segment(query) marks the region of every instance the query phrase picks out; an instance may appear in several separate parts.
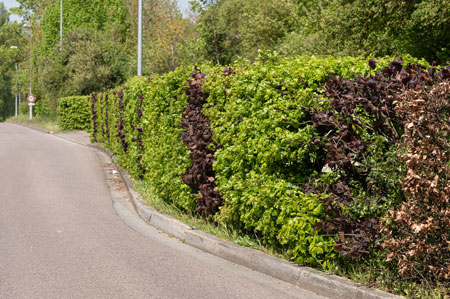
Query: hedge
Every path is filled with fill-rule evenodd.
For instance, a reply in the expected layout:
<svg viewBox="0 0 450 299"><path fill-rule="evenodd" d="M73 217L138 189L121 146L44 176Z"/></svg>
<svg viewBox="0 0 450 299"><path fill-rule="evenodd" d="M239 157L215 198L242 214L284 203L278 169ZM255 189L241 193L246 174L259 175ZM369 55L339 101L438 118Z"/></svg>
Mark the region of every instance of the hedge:
<svg viewBox="0 0 450 299"><path fill-rule="evenodd" d="M85 96L72 96L70 97L65 97L58 99L57 105L58 123L64 130L83 130L90 131L91 113L89 107L90 104L89 97Z"/></svg>
<svg viewBox="0 0 450 299"><path fill-rule="evenodd" d="M311 120L313 110L330 109L329 103L323 96L325 82L335 76L353 78L357 75L371 75L387 65L393 59L388 57L381 59L375 69L371 69L366 58L297 57L279 62L261 61L253 65L235 65L232 75L225 76L221 73L210 74L205 82L205 90L209 95L206 113L212 124L212 134L215 141L220 147L215 154L217 161L214 165L220 192L224 199L224 204L215 218L219 223L246 231L257 236L264 242L287 252L293 260L301 264L320 265L326 267L340 258L334 248L335 244L334 237L322 230L317 230L316 225L328 216L322 199L326 197L326 193L318 194L306 193L304 185L321 174L326 152L323 151L323 143L315 145L311 141L322 134L315 129ZM335 179L339 174L325 173L325 179Z"/></svg>
<svg viewBox="0 0 450 299"><path fill-rule="evenodd" d="M181 140L181 131L180 127L181 115L186 104L186 96L183 89L187 86L187 69L180 68L173 72L162 76L155 76L150 79L139 77L131 78L123 88L93 95L92 113L97 116L92 125L96 130L94 140L105 145L111 149L121 165L127 168L131 175L136 178L144 178L151 186L153 194L176 206L185 211L192 211L195 207L195 196L187 185L183 184L181 180L181 175L191 164L188 150Z"/></svg>
<svg viewBox="0 0 450 299"><path fill-rule="evenodd" d="M212 141L208 146L208 151L213 153L213 172L204 177L214 183L209 186L220 193L223 203L218 212L207 216L221 225L235 228L256 237L262 242L285 252L297 263L329 267L343 258L335 248L337 235L320 228L324 220L330 216L329 206L324 203L329 196L329 191L309 192L318 186L307 188L308 184L334 185L342 173L322 167L327 153L324 149L327 134L313 126L312 114L333 109L331 102L324 95L325 83L335 76L350 78L373 75L389 64L393 57L386 57L370 64L364 57L344 57L340 58L307 56L275 61L261 59L252 65L239 64L226 68L203 66L192 73L193 69L181 68L167 74L148 78L137 77L129 80L124 87L92 95L91 102L92 139L111 149L121 165L128 169L132 176L147 181L154 195L185 211L193 212L206 202L199 197L199 189L206 187L192 184L193 178L186 179L186 174L207 171L207 162L195 161L196 172L189 171L193 164L191 159L197 159L196 143L209 138L195 135L212 133ZM349 192L357 195L357 201L352 206L339 208L352 217L357 217L386 212L390 205L382 203L374 208L367 193L356 184ZM393 154L394 149L383 148L383 135L360 133L371 142L372 158ZM203 131L194 131L186 119L180 128L183 113L197 116L203 114L211 123L203 123ZM203 91L194 96L203 96L205 104L201 106L202 101L193 101L187 109L188 92L193 97L193 88L200 86ZM392 169L387 167L374 174L384 180ZM183 132L187 132L189 143L189 149L182 141ZM403 62L427 63L407 56ZM356 113L365 118L363 110L357 107ZM188 84L188 80L199 80L194 84ZM214 209L200 209L213 213Z"/></svg>

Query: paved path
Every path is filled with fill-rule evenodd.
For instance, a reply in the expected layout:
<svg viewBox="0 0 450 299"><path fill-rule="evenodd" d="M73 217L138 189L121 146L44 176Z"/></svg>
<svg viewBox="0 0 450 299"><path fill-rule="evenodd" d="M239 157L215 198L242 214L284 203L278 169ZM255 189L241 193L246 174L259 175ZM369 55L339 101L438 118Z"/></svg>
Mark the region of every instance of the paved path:
<svg viewBox="0 0 450 299"><path fill-rule="evenodd" d="M126 199L113 205L104 172L106 158L94 150L51 135L7 123L0 123L0 299L39 298L240 298L322 298L314 294L270 277L233 264L211 255L196 250L151 228L136 217Z"/></svg>

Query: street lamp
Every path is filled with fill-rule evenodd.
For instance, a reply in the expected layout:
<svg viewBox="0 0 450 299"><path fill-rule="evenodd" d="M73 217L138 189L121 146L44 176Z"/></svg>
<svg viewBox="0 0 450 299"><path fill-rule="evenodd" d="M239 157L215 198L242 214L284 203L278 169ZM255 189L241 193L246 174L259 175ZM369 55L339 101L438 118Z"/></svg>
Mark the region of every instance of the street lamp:
<svg viewBox="0 0 450 299"><path fill-rule="evenodd" d="M142 0L139 0L138 23L138 59L137 74L138 76L142 76Z"/></svg>
<svg viewBox="0 0 450 299"><path fill-rule="evenodd" d="M62 51L62 44L63 28L63 0L61 0L60 3L60 51Z"/></svg>
<svg viewBox="0 0 450 299"><path fill-rule="evenodd" d="M15 72L16 82L16 87L15 104L15 116L17 119L18 113L18 88L17 71L18 70L17 61L15 64L15 68L16 74ZM16 46L12 46L9 48L14 49L18 49L18 47Z"/></svg>
<svg viewBox="0 0 450 299"><path fill-rule="evenodd" d="M32 97L32 57L33 53L32 46L32 40L33 36L32 25L30 24L24 24L23 28L24 27L26 29L30 29L30 82L29 93L29 97ZM32 118L32 106L35 104L33 103L29 103L29 114L31 120Z"/></svg>
<svg viewBox="0 0 450 299"><path fill-rule="evenodd" d="M31 24L24 24L23 28L31 30L30 31L30 88L29 93L31 96L32 92L32 57L33 53L32 46L32 39L33 35L32 26Z"/></svg>

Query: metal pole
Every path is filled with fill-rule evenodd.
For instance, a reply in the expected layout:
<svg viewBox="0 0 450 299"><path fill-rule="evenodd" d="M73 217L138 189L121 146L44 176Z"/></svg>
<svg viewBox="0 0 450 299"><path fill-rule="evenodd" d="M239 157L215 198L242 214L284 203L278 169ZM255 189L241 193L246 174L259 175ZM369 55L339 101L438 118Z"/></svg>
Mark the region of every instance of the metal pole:
<svg viewBox="0 0 450 299"><path fill-rule="evenodd" d="M62 51L62 45L63 29L63 0L61 0L60 3L60 51Z"/></svg>
<svg viewBox="0 0 450 299"><path fill-rule="evenodd" d="M30 24L31 33L30 38L30 91L29 95L32 95L32 54L33 56L32 42L33 34L32 25ZM29 115L30 121L32 118L32 105L29 105Z"/></svg>
<svg viewBox="0 0 450 299"><path fill-rule="evenodd" d="M15 64L15 71L16 85L15 102L15 117L17 117L18 113L18 102L17 104L18 96L18 91L19 93L18 84L18 80L17 73L18 69L17 62ZM19 47L15 46L10 46L10 49L16 49ZM20 94L19 96L19 101L20 99Z"/></svg>
<svg viewBox="0 0 450 299"><path fill-rule="evenodd" d="M18 113L18 89L17 74L18 66L17 68L17 63L15 64L16 76L16 88L15 105L15 116L17 119Z"/></svg>
<svg viewBox="0 0 450 299"><path fill-rule="evenodd" d="M139 4L138 21L138 59L137 74L138 76L142 76L142 0L139 0Z"/></svg>
<svg viewBox="0 0 450 299"><path fill-rule="evenodd" d="M33 35L32 26L30 26L31 30L30 45L30 89L29 93L31 96L32 92L32 54L33 56L32 41Z"/></svg>

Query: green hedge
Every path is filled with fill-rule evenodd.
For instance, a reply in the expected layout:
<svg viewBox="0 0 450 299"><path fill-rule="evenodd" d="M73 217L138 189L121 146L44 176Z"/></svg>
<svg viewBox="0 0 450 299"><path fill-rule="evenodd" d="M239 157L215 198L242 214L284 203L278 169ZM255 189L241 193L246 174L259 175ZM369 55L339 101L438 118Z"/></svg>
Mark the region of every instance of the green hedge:
<svg viewBox="0 0 450 299"><path fill-rule="evenodd" d="M145 179L151 187L154 195L159 197L185 211L192 211L195 207L195 197L188 186L182 183L181 175L191 164L189 158L189 151L181 140L181 131L180 127L181 115L186 104L187 97L184 93L184 89L187 85L186 77L190 70L180 68L175 71L161 76L156 76L150 80L142 77L137 77L130 79L123 88L95 95L97 102L94 106L94 111L97 115L97 141L110 148L118 159L119 163L127 169L133 177ZM121 132L125 134L125 149L119 135L122 122L123 127ZM139 116L137 109L142 109L143 118ZM122 100L123 110L119 107ZM140 132L141 127L144 133Z"/></svg>
<svg viewBox="0 0 450 299"><path fill-rule="evenodd" d="M373 74L394 59L387 56L379 61L375 70L370 69L367 58L357 57L332 58L311 56L286 59L281 61L261 60L252 65L239 64L232 66L233 74L225 75L222 68L203 66L200 70L207 75L203 88L207 97L204 113L210 119L214 142L220 146L216 150L214 168L219 191L224 199L224 204L214 218L221 225L235 228L258 237L261 241L289 254L292 259L299 263L328 267L339 259L339 255L334 249L333 237L315 229L315 224L326 217L326 213L321 198L326 194L306 194L301 185L322 172L314 163L326 153L317 152L318 148L310 143L313 133L318 134L311 124L310 107L327 108L327 101L323 96L324 82L332 76L352 77ZM173 72L152 78L132 78L123 88L94 95L92 110L94 139L112 150L120 162L135 178L144 178L149 184L154 195L186 211L194 211L196 194L181 181L181 174L191 165L188 149L181 140L180 122L187 98L184 92L191 69L179 68ZM407 56L404 62L418 62ZM335 178L338 174L329 173L330 180Z"/></svg>
<svg viewBox="0 0 450 299"><path fill-rule="evenodd" d="M58 120L58 124L65 130L84 130L89 131L91 127L90 125L91 121L90 102L88 96L74 96L70 97L65 97L58 99L57 108Z"/></svg>
<svg viewBox="0 0 450 299"><path fill-rule="evenodd" d="M214 141L222 146L215 154L217 161L214 166L219 184L219 190L224 198L224 205L215 219L224 225L249 231L258 236L264 242L287 252L297 263L318 264L327 267L329 261L335 260L337 255L333 248L334 242L332 238L315 229L315 224L325 217L324 210L320 195L304 193L301 184L308 182L309 177L322 171L315 168L315 161L320 158L316 147L310 145L314 130L310 122L309 106L318 107L322 99L323 83L333 75L351 77L355 74L368 74L370 69L365 58L340 58L300 57L275 63L262 61L251 66L236 65L234 75L224 76L220 73L211 74L205 84L205 90L209 93L207 115L211 121Z"/></svg>

